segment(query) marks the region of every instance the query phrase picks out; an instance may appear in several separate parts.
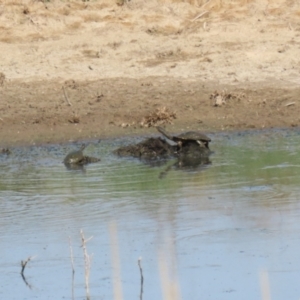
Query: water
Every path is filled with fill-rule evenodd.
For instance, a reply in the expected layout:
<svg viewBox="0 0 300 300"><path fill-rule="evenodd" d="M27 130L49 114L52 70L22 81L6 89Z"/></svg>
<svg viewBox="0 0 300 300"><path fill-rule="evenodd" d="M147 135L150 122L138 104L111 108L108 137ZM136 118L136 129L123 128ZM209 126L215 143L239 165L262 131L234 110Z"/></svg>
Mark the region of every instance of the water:
<svg viewBox="0 0 300 300"><path fill-rule="evenodd" d="M252 132L220 133L213 135L211 164L192 169L176 169L172 160L166 164L152 167L133 159L123 159L113 156L110 151L130 141L122 139L91 143L85 151L87 155L101 157L102 162L88 165L84 170L67 170L62 163L64 156L79 145L12 148L12 155L0 155L0 299L87 299L85 285L85 265L80 233L82 228L86 239L92 236L86 245L87 251L91 256L91 265L89 285L91 299L121 299L116 296L118 292L123 295L123 299L140 299L140 271L137 263L140 256L144 280L142 299L205 299L238 300L263 299L263 293L271 292L271 299L299 299L300 249L300 201L299 197L300 159L298 152L300 141L300 130L290 130L271 130ZM26 283L20 275L21 267L20 262L32 256L24 271ZM73 282L70 253L69 238L73 250L75 274Z"/></svg>

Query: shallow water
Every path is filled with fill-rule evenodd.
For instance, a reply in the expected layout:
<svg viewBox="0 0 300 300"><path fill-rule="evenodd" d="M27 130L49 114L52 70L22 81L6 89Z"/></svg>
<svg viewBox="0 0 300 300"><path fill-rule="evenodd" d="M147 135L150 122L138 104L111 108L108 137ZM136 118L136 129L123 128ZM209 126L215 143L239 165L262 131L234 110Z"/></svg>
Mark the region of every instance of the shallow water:
<svg viewBox="0 0 300 300"><path fill-rule="evenodd" d="M140 256L144 279L142 299L235 299L239 300L266 299L261 295L270 291L272 299L299 299L300 250L300 203L299 199L300 163L298 152L300 144L300 130L268 130L254 132L221 133L213 135L211 164L194 168L176 168L173 161L155 166L146 165L137 160L118 158L111 154L112 150L130 141L122 139L90 143L84 154L103 158L101 162L86 166L84 170L67 170L61 161L69 151L79 148L79 145L12 148L12 155L0 155L0 245L1 249L0 268L0 299L86 299L83 251L80 234L82 228L86 238L93 237L86 245L88 253L92 255L89 285L91 299L121 299L116 296L117 291L126 299L140 299L140 273L137 262ZM24 274L28 285L22 279L20 261L33 256L26 266ZM73 283L69 241L70 236L73 251L75 274ZM170 290L174 293L168 298Z"/></svg>

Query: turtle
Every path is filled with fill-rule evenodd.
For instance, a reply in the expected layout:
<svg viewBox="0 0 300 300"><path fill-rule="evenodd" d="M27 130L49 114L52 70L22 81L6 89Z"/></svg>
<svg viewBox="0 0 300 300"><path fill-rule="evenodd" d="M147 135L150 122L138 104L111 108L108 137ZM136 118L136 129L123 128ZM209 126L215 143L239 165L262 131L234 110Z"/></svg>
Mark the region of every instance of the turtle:
<svg viewBox="0 0 300 300"><path fill-rule="evenodd" d="M68 154L67 155L65 158L63 162L68 165L69 164L83 164L85 160L85 158L83 154L83 150L87 147L86 146L84 143L79 150L73 151Z"/></svg>
<svg viewBox="0 0 300 300"><path fill-rule="evenodd" d="M208 149L209 149L209 143L211 139L201 132L191 131L180 134L177 136L173 136L166 132L162 127L158 126L155 128L161 133L168 139L173 141L176 142L180 149L186 144L188 144L192 142L196 142L197 143L202 147Z"/></svg>
<svg viewBox="0 0 300 300"><path fill-rule="evenodd" d="M79 150L70 152L65 158L63 162L66 166L75 165L82 166L91 163L99 162L101 160L98 158L86 156L83 155L83 151L86 147L86 145L84 143Z"/></svg>

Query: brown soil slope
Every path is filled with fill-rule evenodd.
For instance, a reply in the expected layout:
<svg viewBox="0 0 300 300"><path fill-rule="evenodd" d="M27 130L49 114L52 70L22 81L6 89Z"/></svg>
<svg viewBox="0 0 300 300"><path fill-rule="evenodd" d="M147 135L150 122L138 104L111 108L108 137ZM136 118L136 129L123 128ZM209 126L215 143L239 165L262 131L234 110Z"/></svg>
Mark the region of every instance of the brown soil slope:
<svg viewBox="0 0 300 300"><path fill-rule="evenodd" d="M157 124L167 124L170 131L182 131L187 129L216 130L296 126L300 124L299 106L300 82L300 3L290 0L270 0L186 1L132 0L119 6L111 0L95 1L69 1L5 0L0 3L0 129L1 147L14 144L54 142L156 132L151 127Z"/></svg>

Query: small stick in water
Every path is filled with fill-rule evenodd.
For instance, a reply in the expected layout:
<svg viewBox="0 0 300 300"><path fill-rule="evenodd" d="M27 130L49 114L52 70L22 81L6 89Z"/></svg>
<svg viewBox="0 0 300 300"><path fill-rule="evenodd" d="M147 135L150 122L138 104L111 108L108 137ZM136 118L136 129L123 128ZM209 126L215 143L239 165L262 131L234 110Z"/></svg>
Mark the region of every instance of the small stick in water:
<svg viewBox="0 0 300 300"><path fill-rule="evenodd" d="M21 264L21 266L22 268L20 273L22 277L22 278L25 283L30 289L32 288L30 284L27 281L24 274L25 269L28 262L34 258L34 257L31 256L29 257L25 260L23 261L22 259Z"/></svg>
<svg viewBox="0 0 300 300"><path fill-rule="evenodd" d="M22 269L21 270L21 275L25 276L24 275L24 271L26 266L28 262L34 258L35 257L30 257L32 256L28 257L24 262L22 259L21 264Z"/></svg>
<svg viewBox="0 0 300 300"><path fill-rule="evenodd" d="M72 268L72 272L73 274L75 273L74 262L73 252L71 242L71 238L69 235L69 240L70 254Z"/></svg>
<svg viewBox="0 0 300 300"><path fill-rule="evenodd" d="M139 256L138 263L139 268L141 277L141 283L140 296L140 300L142 300L143 294L143 284L144 280L142 268L141 263L142 258L140 257Z"/></svg>
<svg viewBox="0 0 300 300"><path fill-rule="evenodd" d="M71 242L71 238L69 235L69 240L70 254L72 269L72 300L74 300L75 299L74 294L74 279L75 275L74 260L72 246Z"/></svg>
<svg viewBox="0 0 300 300"><path fill-rule="evenodd" d="M82 228L80 231L81 235L83 252L84 253L85 267L85 280L86 296L87 300L91 299L90 298L89 285L89 281L91 262L91 257L92 256L88 255L86 248L86 243L92 239L93 237L93 236L89 238L86 240L83 233L83 232Z"/></svg>

